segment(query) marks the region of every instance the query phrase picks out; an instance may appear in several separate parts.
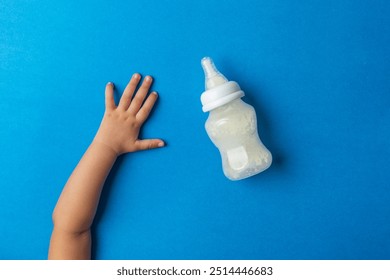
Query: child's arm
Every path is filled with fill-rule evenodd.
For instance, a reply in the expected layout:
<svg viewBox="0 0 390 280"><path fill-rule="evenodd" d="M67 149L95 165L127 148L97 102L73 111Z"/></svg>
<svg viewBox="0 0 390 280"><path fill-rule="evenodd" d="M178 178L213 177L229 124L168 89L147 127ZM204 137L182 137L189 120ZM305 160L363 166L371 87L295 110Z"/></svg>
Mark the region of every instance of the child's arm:
<svg viewBox="0 0 390 280"><path fill-rule="evenodd" d="M107 84L105 93L106 107L104 116L99 129L93 141L68 180L61 194L53 213L54 228L52 234L49 251L49 259L91 259L91 239L90 228L95 215L104 182L118 156L124 153L160 147L164 146L164 142L159 139L140 140L138 137L141 126L146 121L158 95L154 92L148 95L152 80L151 76L146 77L133 98L133 95L141 78L139 74L134 74L124 92L118 106L115 105L113 94L114 86L111 82Z"/></svg>

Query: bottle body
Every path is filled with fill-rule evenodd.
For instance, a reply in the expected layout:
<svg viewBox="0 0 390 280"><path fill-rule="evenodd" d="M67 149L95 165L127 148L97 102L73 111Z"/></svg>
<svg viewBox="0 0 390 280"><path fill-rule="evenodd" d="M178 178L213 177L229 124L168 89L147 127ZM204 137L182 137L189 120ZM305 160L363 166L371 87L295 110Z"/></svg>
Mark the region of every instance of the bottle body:
<svg viewBox="0 0 390 280"><path fill-rule="evenodd" d="M252 106L244 102L239 98L228 103L211 110L205 125L206 130L210 138L214 144L219 150L222 160L222 165L225 176L232 180L240 180L257 174L268 168L271 164L272 160L272 155L262 143L258 135L256 113Z"/></svg>

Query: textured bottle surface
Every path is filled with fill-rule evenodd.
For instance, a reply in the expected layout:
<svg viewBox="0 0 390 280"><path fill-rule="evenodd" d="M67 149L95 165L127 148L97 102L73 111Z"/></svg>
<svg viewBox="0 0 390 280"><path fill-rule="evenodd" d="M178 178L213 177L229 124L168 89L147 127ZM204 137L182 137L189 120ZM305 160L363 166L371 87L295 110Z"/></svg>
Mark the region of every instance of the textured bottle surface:
<svg viewBox="0 0 390 280"><path fill-rule="evenodd" d="M248 105L240 99L237 99L211 111L205 126L209 137L219 150L222 158L223 169L225 176L232 180L237 180L246 178L261 172L269 167L272 161L272 155L262 143L258 135L257 126L256 114L252 106Z"/></svg>
<svg viewBox="0 0 390 280"><path fill-rule="evenodd" d="M210 138L219 150L221 155L223 169L225 176L232 180L238 180L246 178L261 172L269 167L272 161L272 155L262 143L258 135L257 126L256 114L252 106L245 103L240 99L245 95L236 82L227 80L216 68L211 58L205 57L201 62L205 76L205 87L206 91L201 94L202 110L210 113L205 125L206 130Z"/></svg>

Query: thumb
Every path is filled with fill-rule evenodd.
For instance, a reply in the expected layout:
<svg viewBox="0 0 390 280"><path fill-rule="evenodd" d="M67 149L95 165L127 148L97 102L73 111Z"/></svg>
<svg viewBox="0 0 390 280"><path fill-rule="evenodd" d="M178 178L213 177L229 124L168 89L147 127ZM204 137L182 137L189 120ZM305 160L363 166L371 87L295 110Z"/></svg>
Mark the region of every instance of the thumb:
<svg viewBox="0 0 390 280"><path fill-rule="evenodd" d="M140 150L145 150L159 148L165 146L165 144L163 140L159 139L146 139L142 140L137 140L135 143L135 150L139 151Z"/></svg>

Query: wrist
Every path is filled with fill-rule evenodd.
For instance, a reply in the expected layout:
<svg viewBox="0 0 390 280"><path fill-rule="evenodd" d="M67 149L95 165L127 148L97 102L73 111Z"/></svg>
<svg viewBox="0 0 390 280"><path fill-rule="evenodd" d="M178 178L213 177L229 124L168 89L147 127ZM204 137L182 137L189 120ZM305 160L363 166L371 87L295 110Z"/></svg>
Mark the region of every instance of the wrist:
<svg viewBox="0 0 390 280"><path fill-rule="evenodd" d="M105 155L106 156L115 160L115 159L121 154L108 144L95 138L92 142L90 146L92 148L94 148L98 150L99 152L100 153Z"/></svg>

